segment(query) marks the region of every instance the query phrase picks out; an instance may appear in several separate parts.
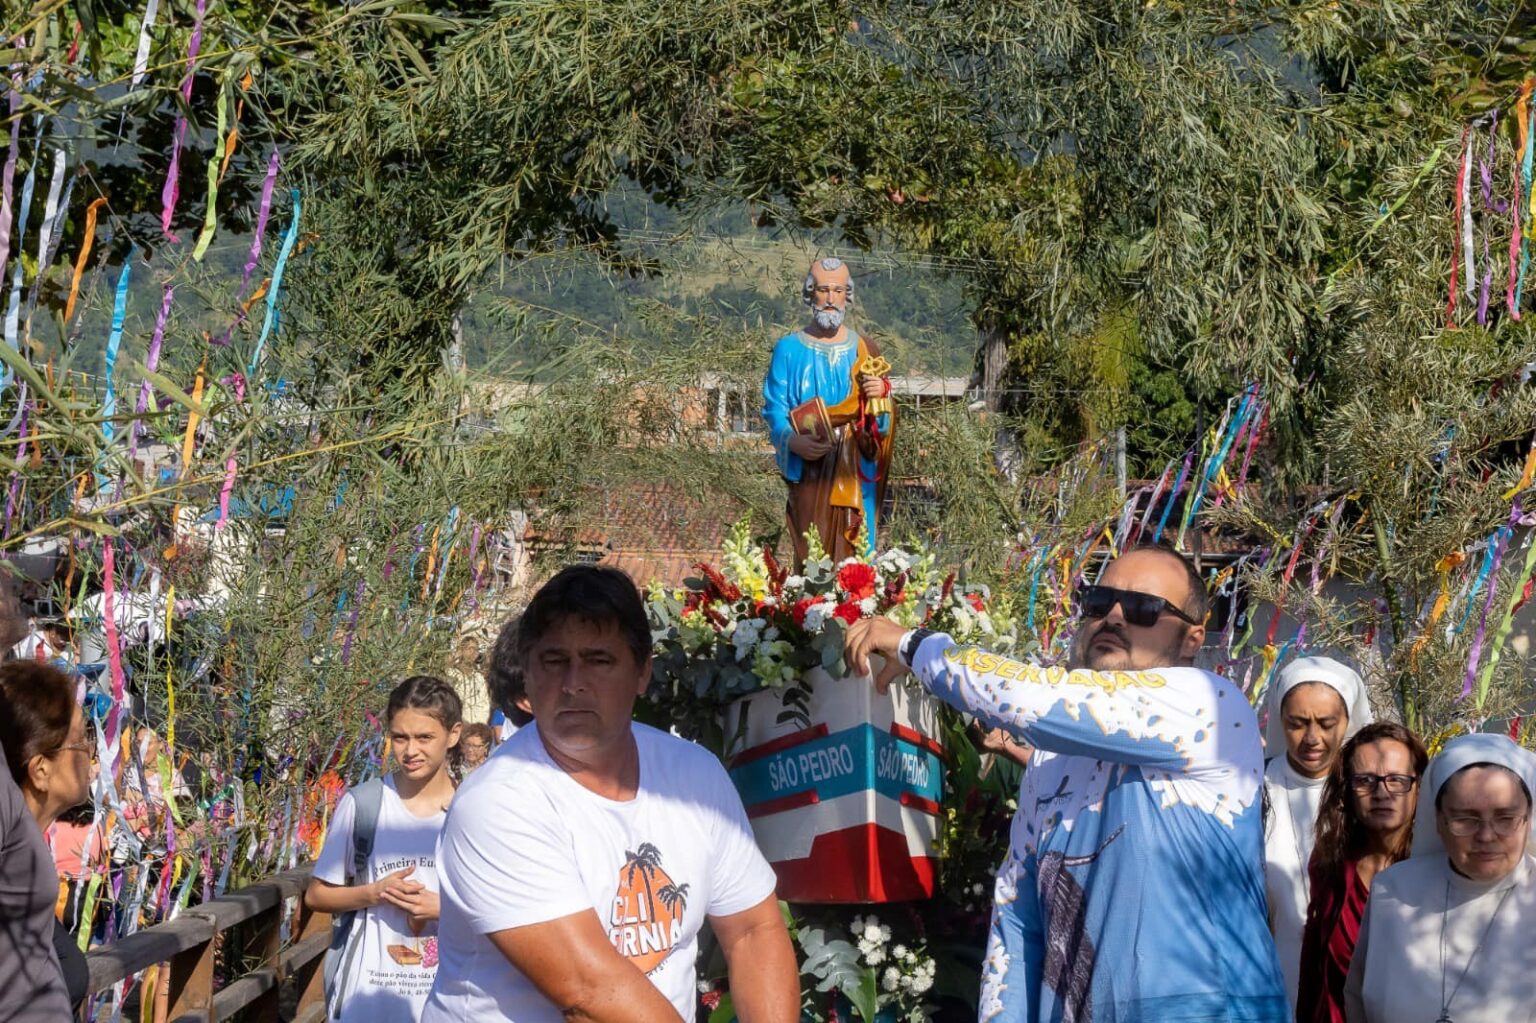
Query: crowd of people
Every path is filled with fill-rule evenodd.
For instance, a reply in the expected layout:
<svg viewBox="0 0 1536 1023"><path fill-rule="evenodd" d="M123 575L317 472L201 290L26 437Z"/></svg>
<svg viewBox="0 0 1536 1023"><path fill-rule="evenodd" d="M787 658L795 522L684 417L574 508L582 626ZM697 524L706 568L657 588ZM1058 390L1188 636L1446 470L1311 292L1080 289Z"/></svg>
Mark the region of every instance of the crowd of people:
<svg viewBox="0 0 1536 1023"><path fill-rule="evenodd" d="M1006 860L999 864L978 1009L984 1022L1170 1021L1504 1023L1536 1019L1536 949L1527 940L1536 911L1531 840L1536 757L1498 733L1453 737L1431 760L1421 740L1400 724L1374 721L1361 676L1337 659L1304 656L1282 667L1257 713L1233 681L1195 667L1208 613L1205 585L1185 559L1167 547L1137 547L1115 560L1079 595L1082 618L1067 665L1051 668L957 644L948 636L873 618L848 629L847 661L883 689L905 672L973 720L987 747L1026 763ZM700 747L631 720L649 680L651 634L639 593L627 575L588 565L558 573L502 631L485 665L486 702L465 701L465 679L411 676L393 689L383 713L394 770L348 790L335 805L304 901L337 921L325 972L329 1016L342 1021L690 1021L699 1017L695 962L706 922L724 956L735 1015L745 1023L791 1023L801 1017L798 969L769 866L755 844L741 801L719 761ZM71 843L55 820L88 797L91 749L73 681L52 666L22 659L0 666L0 741L8 768L0 790L0 1020L66 1020L84 993L84 963L61 918L56 863Z"/></svg>

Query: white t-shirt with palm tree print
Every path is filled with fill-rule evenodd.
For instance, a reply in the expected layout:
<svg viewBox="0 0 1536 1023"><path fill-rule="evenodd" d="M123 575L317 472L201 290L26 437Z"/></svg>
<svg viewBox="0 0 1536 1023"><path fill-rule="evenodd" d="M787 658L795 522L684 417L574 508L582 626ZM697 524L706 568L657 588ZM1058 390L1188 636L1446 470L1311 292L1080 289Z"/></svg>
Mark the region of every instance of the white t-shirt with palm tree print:
<svg viewBox="0 0 1536 1023"><path fill-rule="evenodd" d="M633 726L640 759L640 787L634 800L617 803L581 787L548 757L535 724L521 729L463 783L450 809L437 857L442 904L438 946L440 965L422 1022L506 1020L516 1023L562 1023L561 1013L485 937L497 931L549 921L584 911L596 913L614 948L638 967L689 1022L695 1017L697 934L707 916L727 916L749 909L773 894L777 878L757 848L740 799L720 762L704 748L637 723Z"/></svg>

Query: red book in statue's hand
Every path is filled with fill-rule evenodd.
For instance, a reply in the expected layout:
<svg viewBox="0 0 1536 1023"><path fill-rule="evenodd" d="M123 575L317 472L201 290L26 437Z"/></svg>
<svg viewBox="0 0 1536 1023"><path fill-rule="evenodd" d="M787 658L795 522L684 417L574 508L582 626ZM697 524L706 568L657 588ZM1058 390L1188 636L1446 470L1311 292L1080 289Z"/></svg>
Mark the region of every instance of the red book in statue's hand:
<svg viewBox="0 0 1536 1023"><path fill-rule="evenodd" d="M790 415L790 422L796 433L814 438L824 443L832 443L835 439L826 404L821 397L817 396L791 410Z"/></svg>

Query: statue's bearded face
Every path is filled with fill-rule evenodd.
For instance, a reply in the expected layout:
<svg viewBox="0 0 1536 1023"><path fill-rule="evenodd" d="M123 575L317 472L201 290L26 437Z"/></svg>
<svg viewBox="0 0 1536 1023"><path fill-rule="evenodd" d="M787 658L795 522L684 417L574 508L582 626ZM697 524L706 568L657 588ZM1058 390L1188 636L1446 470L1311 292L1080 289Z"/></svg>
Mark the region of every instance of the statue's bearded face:
<svg viewBox="0 0 1536 1023"><path fill-rule="evenodd" d="M827 270L818 264L812 266L811 275L813 282L809 302L816 324L823 329L834 330L842 325L849 301L850 283L849 271L845 265L832 270Z"/></svg>
<svg viewBox="0 0 1536 1023"><path fill-rule="evenodd" d="M817 308L814 312L814 318L818 326L824 329L834 330L841 326L844 318L844 311L839 308L825 307L827 308Z"/></svg>

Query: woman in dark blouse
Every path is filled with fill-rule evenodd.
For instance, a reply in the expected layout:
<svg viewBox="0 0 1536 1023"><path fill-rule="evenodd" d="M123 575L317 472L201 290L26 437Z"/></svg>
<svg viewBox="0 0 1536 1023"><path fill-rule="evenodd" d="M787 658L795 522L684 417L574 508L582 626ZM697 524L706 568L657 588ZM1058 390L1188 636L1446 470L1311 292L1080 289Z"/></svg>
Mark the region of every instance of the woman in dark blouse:
<svg viewBox="0 0 1536 1023"><path fill-rule="evenodd" d="M1316 826L1316 842L1308 868L1311 896L1302 942L1301 969L1296 1016L1298 1023L1345 1023L1343 993L1372 882L1378 872L1409 856L1420 782L1429 759L1421 741L1398 723L1383 722L1368 725L1346 743L1324 788Z"/></svg>
<svg viewBox="0 0 1536 1023"><path fill-rule="evenodd" d="M84 996L88 977L83 955L63 930L54 913L59 890L54 862L43 836L62 812L89 799L92 745L88 739L82 709L75 699L75 682L56 668L36 661L16 660L0 665L0 750L8 775L0 801L0 848L6 855L0 866L0 916L6 920L5 940L0 943L0 1021L61 1021Z"/></svg>

